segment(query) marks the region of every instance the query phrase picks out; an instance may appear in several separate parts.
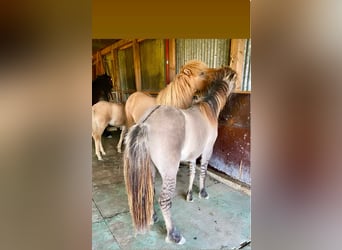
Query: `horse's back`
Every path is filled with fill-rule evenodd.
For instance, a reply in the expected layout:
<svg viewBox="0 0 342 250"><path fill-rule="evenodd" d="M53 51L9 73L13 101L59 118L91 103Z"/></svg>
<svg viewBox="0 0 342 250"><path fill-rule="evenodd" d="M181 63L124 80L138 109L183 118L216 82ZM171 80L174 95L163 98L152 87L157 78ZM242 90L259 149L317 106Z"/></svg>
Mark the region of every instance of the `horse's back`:
<svg viewBox="0 0 342 250"><path fill-rule="evenodd" d="M125 124L125 115L124 104L119 103L115 103L104 101L100 101L98 102L92 106L92 108L95 114L99 119L103 119L107 123L108 123L112 126L121 126Z"/></svg>
<svg viewBox="0 0 342 250"><path fill-rule="evenodd" d="M155 98L149 95L142 92L135 92L129 96L126 102L125 110L127 115L128 119L132 119L134 120L129 122L133 123L136 122L141 118L148 108L149 108L155 105Z"/></svg>

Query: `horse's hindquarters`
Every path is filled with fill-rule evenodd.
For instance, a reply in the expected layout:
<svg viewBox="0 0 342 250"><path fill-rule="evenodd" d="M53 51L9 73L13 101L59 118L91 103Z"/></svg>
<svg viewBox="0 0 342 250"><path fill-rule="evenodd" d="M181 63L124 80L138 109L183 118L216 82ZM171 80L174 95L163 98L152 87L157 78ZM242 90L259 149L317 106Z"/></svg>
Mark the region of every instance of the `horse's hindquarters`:
<svg viewBox="0 0 342 250"><path fill-rule="evenodd" d="M152 109L151 113L147 114L145 118L144 124L149 128L148 131L149 145L151 154L151 158L154 163L159 171L159 172L163 172L167 169L172 169L177 171L180 160L182 148L184 144L185 132L185 122L184 115L180 111L175 108L167 106L159 106L155 108L157 109Z"/></svg>

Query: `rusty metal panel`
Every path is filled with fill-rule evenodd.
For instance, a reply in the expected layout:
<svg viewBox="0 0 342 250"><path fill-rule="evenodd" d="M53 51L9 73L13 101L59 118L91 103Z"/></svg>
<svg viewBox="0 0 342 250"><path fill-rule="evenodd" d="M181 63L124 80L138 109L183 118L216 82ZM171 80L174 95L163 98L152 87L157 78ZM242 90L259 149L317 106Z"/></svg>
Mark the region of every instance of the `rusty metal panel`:
<svg viewBox="0 0 342 250"><path fill-rule="evenodd" d="M250 142L250 93L232 93L220 115L219 120L218 136L214 146L213 153L209 163L212 167L243 183L250 185L251 183L250 168L250 151L251 147Z"/></svg>
<svg viewBox="0 0 342 250"><path fill-rule="evenodd" d="M176 39L176 72L178 73L181 66L185 64L187 61L196 59L204 62L210 67L214 68L229 65L229 57L230 39Z"/></svg>
<svg viewBox="0 0 342 250"><path fill-rule="evenodd" d="M144 91L158 91L165 87L165 81L166 83L165 74L165 43L163 39L150 39L142 41L140 44L139 42L140 52L140 65L141 69L142 89Z"/></svg>

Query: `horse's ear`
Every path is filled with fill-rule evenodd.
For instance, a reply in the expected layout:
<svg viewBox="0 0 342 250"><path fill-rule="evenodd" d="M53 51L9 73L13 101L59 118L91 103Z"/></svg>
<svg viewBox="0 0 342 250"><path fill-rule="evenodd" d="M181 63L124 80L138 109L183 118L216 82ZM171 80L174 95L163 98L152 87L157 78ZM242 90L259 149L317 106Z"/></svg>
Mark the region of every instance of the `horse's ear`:
<svg viewBox="0 0 342 250"><path fill-rule="evenodd" d="M183 72L185 75L190 76L191 74L191 70L187 68L186 67L183 71Z"/></svg>

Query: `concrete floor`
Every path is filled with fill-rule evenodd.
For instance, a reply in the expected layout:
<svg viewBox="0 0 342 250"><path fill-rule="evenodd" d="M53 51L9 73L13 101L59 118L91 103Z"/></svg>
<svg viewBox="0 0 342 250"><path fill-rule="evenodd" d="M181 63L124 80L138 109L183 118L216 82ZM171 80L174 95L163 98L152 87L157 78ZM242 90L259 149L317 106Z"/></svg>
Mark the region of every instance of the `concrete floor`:
<svg viewBox="0 0 342 250"><path fill-rule="evenodd" d="M122 154L116 152L116 145L118 141L120 131L112 131L113 138L102 137L103 146L107 154L103 157L105 161L98 161L96 157L93 144L92 166L93 176L92 223L92 250L125 249L239 249L240 243L251 240L250 227L251 213L250 196L240 191L234 189L208 176L206 184L210 199L198 199L198 175L197 171L194 186L194 202L190 203L184 199L188 184L188 166L181 165L178 174L176 191L171 210L175 225L186 239L184 246L165 242L166 231L163 218L158 205L155 207L160 220L151 227L151 231L143 235L134 236L134 232L128 206L123 174ZM161 179L158 173L156 179L156 192L158 196L161 185ZM250 250L252 245L248 245L240 249Z"/></svg>

